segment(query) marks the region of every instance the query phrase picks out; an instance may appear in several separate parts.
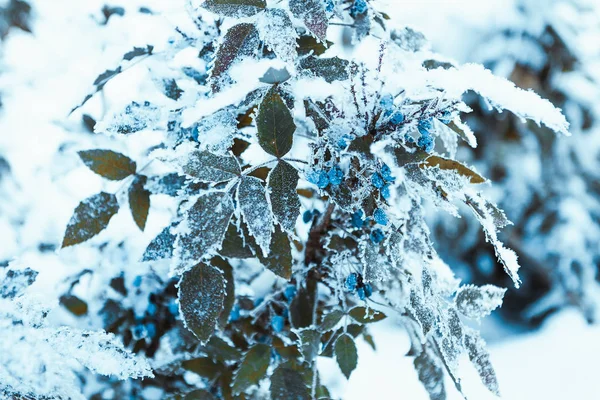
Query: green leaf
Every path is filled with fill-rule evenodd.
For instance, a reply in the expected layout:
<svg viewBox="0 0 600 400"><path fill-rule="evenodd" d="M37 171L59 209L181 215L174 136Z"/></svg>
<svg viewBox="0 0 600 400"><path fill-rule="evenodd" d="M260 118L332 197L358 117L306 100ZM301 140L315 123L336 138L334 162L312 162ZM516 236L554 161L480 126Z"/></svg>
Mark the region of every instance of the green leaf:
<svg viewBox="0 0 600 400"><path fill-rule="evenodd" d="M140 48L136 47L135 46L133 50L128 52L123 56L123 60L127 61L131 61L134 58L145 55L151 55L154 48L152 45L148 45L144 48Z"/></svg>
<svg viewBox="0 0 600 400"><path fill-rule="evenodd" d="M288 400L292 399L297 400L308 400L311 398L307 387L304 382L301 374L293 369L283 365L281 365L276 368L271 377L270 391L272 400Z"/></svg>
<svg viewBox="0 0 600 400"><path fill-rule="evenodd" d="M367 309L366 307L354 307L351 311L350 309L349 315L356 321L363 324L375 322L380 321L386 318L386 316L384 313L374 310L371 308Z"/></svg>
<svg viewBox="0 0 600 400"><path fill-rule="evenodd" d="M292 257L290 240L286 233L282 231L280 227L276 224L271 240L268 257L264 257L259 251L256 252L261 263L271 271L277 275L287 280L291 279L293 258Z"/></svg>
<svg viewBox="0 0 600 400"><path fill-rule="evenodd" d="M222 329L227 325L231 311L235 302L235 291L234 282L233 269L229 262L219 257L216 257L211 260L211 264L221 270L222 273L225 280L225 293L223 309L219 318L219 325Z"/></svg>
<svg viewBox="0 0 600 400"><path fill-rule="evenodd" d="M164 228L148 245L142 257L142 262L153 261L172 258L173 253L173 247L176 239L175 235L171 233L171 229L175 227L178 224L173 224Z"/></svg>
<svg viewBox="0 0 600 400"><path fill-rule="evenodd" d="M487 180L474 171L462 164L457 161L437 156L430 156L424 162L419 165L421 168L430 167L438 167L443 170L449 170L454 171L458 174L470 178L470 182L473 184L477 184L486 182Z"/></svg>
<svg viewBox="0 0 600 400"><path fill-rule="evenodd" d="M326 82L331 83L334 81L342 81L348 79L348 72L347 70L349 62L336 56L331 58L322 58L310 56L301 60L300 64L301 68L313 74L318 77L322 77Z"/></svg>
<svg viewBox="0 0 600 400"><path fill-rule="evenodd" d="M334 349L337 362L341 370L348 379L357 365L357 357L358 359L357 350L353 338L348 334L341 334L337 339L335 343L335 349Z"/></svg>
<svg viewBox="0 0 600 400"><path fill-rule="evenodd" d="M322 41L326 40L328 24L328 19L323 4L323 0L290 0L289 3L290 10L295 18L302 20L309 31Z"/></svg>
<svg viewBox="0 0 600 400"><path fill-rule="evenodd" d="M183 168L184 173L192 177L205 182L213 182L215 183L230 180L239 176L241 172L240 167L235 157L229 155L225 156L216 155L206 151L194 151L189 156Z"/></svg>
<svg viewBox="0 0 600 400"><path fill-rule="evenodd" d="M119 211L119 206L116 196L105 192L101 192L82 201L76 208L67 227L63 241L62 248L78 244L88 240L93 237L106 228L110 220Z"/></svg>
<svg viewBox="0 0 600 400"><path fill-rule="evenodd" d="M252 251L251 246L255 247L255 243L249 235L243 223L240 232L239 232L234 220L229 226L226 232L222 245L222 247L219 253L224 257L241 258L250 258L254 257L254 253ZM244 233L242 237L242 232Z"/></svg>
<svg viewBox="0 0 600 400"><path fill-rule="evenodd" d="M231 361L236 361L240 359L242 355L240 350L232 346L222 339L216 336L212 336L208 342L205 347L206 353L215 359L222 362Z"/></svg>
<svg viewBox="0 0 600 400"><path fill-rule="evenodd" d="M269 196L273 213L277 222L288 232L293 232L295 228L297 219L300 214L300 201L297 192L297 184L299 179L299 175L296 169L288 163L280 160L276 166L269 175L267 184L269 189Z"/></svg>
<svg viewBox="0 0 600 400"><path fill-rule="evenodd" d="M433 353L425 346L422 351L414 360L414 365L419 379L425 388L429 395L431 400L446 400L446 394L444 382L444 372L439 361Z"/></svg>
<svg viewBox="0 0 600 400"><path fill-rule="evenodd" d="M259 36L255 25L248 23L243 23L234 26L229 29L225 35L223 40L216 53L213 67L211 71L212 88L214 92L218 92L221 88L226 74L235 61L241 58L253 55L258 48L259 44Z"/></svg>
<svg viewBox="0 0 600 400"><path fill-rule="evenodd" d="M268 256L272 233L273 226L272 215L266 196L266 191L260 179L248 176L244 176L238 186L237 195L237 201L241 210L241 213L247 225L249 233L255 240L262 250L264 257Z"/></svg>
<svg viewBox="0 0 600 400"><path fill-rule="evenodd" d="M148 177L141 175L136 176L129 189L129 203L133 218L140 230L144 231L150 207L150 192L145 187Z"/></svg>
<svg viewBox="0 0 600 400"><path fill-rule="evenodd" d="M345 315L343 311L335 309L330 312L324 316L319 328L323 332L331 330L336 326L344 315Z"/></svg>
<svg viewBox="0 0 600 400"><path fill-rule="evenodd" d="M226 192L210 192L199 197L195 204L187 211L185 220L180 225L184 228L176 241L176 255L179 261L178 269L184 269L191 263L196 263L211 253L218 249L221 245L226 231L234 211L234 205L230 194Z"/></svg>
<svg viewBox="0 0 600 400"><path fill-rule="evenodd" d="M214 332L216 323L223 309L225 290L224 292L225 283L222 273L216 268L210 265L200 263L183 274L180 281L179 290L179 302L185 325L200 341L206 342Z"/></svg>
<svg viewBox="0 0 600 400"><path fill-rule="evenodd" d="M212 379L216 377L218 373L219 365L209 357L200 357L186 360L181 363L181 367L188 371L191 371L205 378Z"/></svg>
<svg viewBox="0 0 600 400"><path fill-rule="evenodd" d="M260 12L266 8L266 0L206 0L202 5L202 7L212 12L222 16L239 18L252 16Z"/></svg>
<svg viewBox="0 0 600 400"><path fill-rule="evenodd" d="M317 56L322 55L334 42L327 41L324 43L318 40L312 36L305 35L301 36L297 39L298 49L298 55L304 55L311 54Z"/></svg>
<svg viewBox="0 0 600 400"><path fill-rule="evenodd" d="M305 282L305 286L301 286L291 303L289 308L290 320L292 326L297 329L311 327L313 324L315 309L315 304L317 297L317 285L315 280L311 279Z"/></svg>
<svg viewBox="0 0 600 400"><path fill-rule="evenodd" d="M136 171L136 163L126 156L122 154L109 150L90 150L77 152L86 166L99 175L110 180L121 180L135 173Z"/></svg>
<svg viewBox="0 0 600 400"><path fill-rule="evenodd" d="M401 146L400 147L394 148L393 151L395 158L396 165L399 167L403 167L409 164L419 163L428 158L429 154L419 148L414 147L412 152L407 150Z"/></svg>
<svg viewBox="0 0 600 400"><path fill-rule="evenodd" d="M277 91L277 86L273 86L266 94L261 103L256 121L258 133L258 140L260 145L267 153L280 158L289 152L293 143L293 137L296 127L292 114Z"/></svg>
<svg viewBox="0 0 600 400"><path fill-rule="evenodd" d="M191 392L187 393L183 399L184 400L216 400L216 397L211 394L211 393L207 391L202 389L198 389Z"/></svg>
<svg viewBox="0 0 600 400"><path fill-rule="evenodd" d="M251 347L245 355L238 370L235 373L233 381L232 390L235 395L242 393L252 386L258 384L260 380L266 376L266 372L270 362L271 348L265 344L256 344Z"/></svg>
<svg viewBox="0 0 600 400"><path fill-rule="evenodd" d="M298 332L298 335L300 339L300 349L304 358L308 362L312 362L318 354L320 346L321 340L321 333L317 329L304 329Z"/></svg>

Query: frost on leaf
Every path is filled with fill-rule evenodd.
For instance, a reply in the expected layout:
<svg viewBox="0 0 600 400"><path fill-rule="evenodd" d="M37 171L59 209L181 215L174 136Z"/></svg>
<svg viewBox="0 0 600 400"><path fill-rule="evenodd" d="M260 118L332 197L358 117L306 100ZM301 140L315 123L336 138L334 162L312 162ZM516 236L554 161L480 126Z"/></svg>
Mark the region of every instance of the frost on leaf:
<svg viewBox="0 0 600 400"><path fill-rule="evenodd" d="M218 92L226 82L226 74L234 63L242 58L251 56L257 51L259 44L259 37L258 32L254 24L246 23L241 23L230 28L225 35L222 42L217 51L211 73L212 87L213 91Z"/></svg>
<svg viewBox="0 0 600 400"><path fill-rule="evenodd" d="M287 280L290 279L292 272L293 257L292 257L290 240L287 234L282 231L280 227L276 225L271 238L268 256L262 256L258 250L257 255L261 263L271 271L277 275Z"/></svg>
<svg viewBox="0 0 600 400"><path fill-rule="evenodd" d="M293 143L293 137L296 127L293 117L277 90L277 86L273 86L266 94L261 103L257 117L256 122L258 133L258 141L263 150L272 155L281 158L290 151Z"/></svg>
<svg viewBox="0 0 600 400"><path fill-rule="evenodd" d="M225 192L212 192L200 196L192 207L187 211L186 216L178 228L179 234L175 244L177 263L174 272L181 272L191 265L195 264L220 247L234 211L233 201L230 194Z"/></svg>
<svg viewBox="0 0 600 400"><path fill-rule="evenodd" d="M185 174L202 181L215 183L230 180L238 176L241 172L239 165L235 157L230 155L222 156L213 154L207 151L193 151L189 156L183 168Z"/></svg>
<svg viewBox="0 0 600 400"><path fill-rule="evenodd" d="M429 348L426 343L419 354L414 360L414 365L418 375L418 377L428 393L431 400L446 400L446 392L444 384L444 374L443 367L438 359Z"/></svg>
<svg viewBox="0 0 600 400"><path fill-rule="evenodd" d="M336 56L331 58L323 58L310 56L301 60L300 64L301 68L315 76L323 78L326 82L331 83L335 81L342 81L348 79L348 68L349 62Z"/></svg>
<svg viewBox="0 0 600 400"><path fill-rule="evenodd" d="M233 135L237 129L237 121L234 114L229 109L225 109L216 112L211 115L204 118L196 125L197 133L197 139L200 144L200 149L223 155L228 155L228 152L233 142Z"/></svg>
<svg viewBox="0 0 600 400"><path fill-rule="evenodd" d="M319 0L290 0L289 4L290 10L295 18L302 20L310 32L321 41L325 41L326 39L328 24L327 16L324 8L323 1Z"/></svg>
<svg viewBox="0 0 600 400"><path fill-rule="evenodd" d="M242 215L250 233L262 250L264 257L268 256L273 228L273 222L266 196L266 192L260 179L252 177L244 177L240 183L237 192L237 199Z"/></svg>
<svg viewBox="0 0 600 400"><path fill-rule="evenodd" d="M135 173L136 171L136 163L128 157L116 152L109 150L90 150L86 151L81 151L78 153L81 159L87 167L102 177L112 180L121 180Z"/></svg>
<svg viewBox="0 0 600 400"><path fill-rule="evenodd" d="M122 111L111 118L104 121L96 125L96 131L103 131L108 133L129 134L137 132L146 129L154 129L159 127L163 116L161 110L148 102L141 104L133 102Z"/></svg>
<svg viewBox="0 0 600 400"><path fill-rule="evenodd" d="M141 175L136 176L129 189L129 204L133 219L140 230L144 231L150 208L150 192L145 187L148 177Z"/></svg>
<svg viewBox="0 0 600 400"><path fill-rule="evenodd" d="M300 214L300 201L296 190L299 178L297 170L288 163L284 161L279 161L275 168L270 173L268 179L269 197L273 214L278 223L288 232L293 232L295 227L297 218Z"/></svg>
<svg viewBox="0 0 600 400"><path fill-rule="evenodd" d="M0 297L3 298L13 299L24 294L25 290L35 282L38 272L29 268L21 269L13 269L11 268L0 274L2 284L0 287Z"/></svg>
<svg viewBox="0 0 600 400"><path fill-rule="evenodd" d="M352 337L348 334L344 333L337 338L334 347L336 360L341 370L348 379L357 365L358 358L356 346Z"/></svg>
<svg viewBox="0 0 600 400"><path fill-rule="evenodd" d="M318 330L310 328L308 329L303 329L298 332L298 335L300 343L300 350L306 362L311 362L318 355L320 346L321 334Z"/></svg>
<svg viewBox="0 0 600 400"><path fill-rule="evenodd" d="M272 400L287 400L291 399L298 400L307 400L311 399L308 389L301 374L290 367L284 365L280 365L275 370L271 376L270 392Z"/></svg>
<svg viewBox="0 0 600 400"><path fill-rule="evenodd" d="M486 179L481 176L476 172L457 161L437 156L430 156L420 165L422 168L429 167L437 167L443 170L448 170L453 171L457 174L469 178L471 184L477 184L486 182Z"/></svg>
<svg viewBox="0 0 600 400"><path fill-rule="evenodd" d="M106 228L111 218L118 212L119 208L116 196L105 192L101 192L82 201L76 208L66 229L65 235L63 240L62 247L66 247L81 243L93 237Z"/></svg>
<svg viewBox="0 0 600 400"><path fill-rule="evenodd" d="M491 285L486 285L479 287L472 285L467 285L460 288L455 298L456 305L459 312L469 318L478 319L489 315L491 312L502 304L502 300L506 289L501 288Z"/></svg>
<svg viewBox="0 0 600 400"><path fill-rule="evenodd" d="M261 379L265 377L270 361L271 353L271 349L269 345L259 343L251 347L246 353L238 369L234 374L232 389L234 394L237 395L244 392L253 385L257 385Z"/></svg>
<svg viewBox="0 0 600 400"><path fill-rule="evenodd" d="M499 385L496 374L491 363L489 354L485 347L486 343L477 332L469 328L465 328L465 344L470 360L475 367L482 381L489 391L500 397Z"/></svg>
<svg viewBox="0 0 600 400"><path fill-rule="evenodd" d="M222 273L213 266L202 263L200 263L182 275L179 287L179 302L185 325L200 341L205 342L209 339L215 329L219 317L223 309L225 292L225 282Z"/></svg>
<svg viewBox="0 0 600 400"><path fill-rule="evenodd" d="M266 0L206 0L202 5L202 7L212 12L222 16L239 18L252 16L260 12L266 8Z"/></svg>
<svg viewBox="0 0 600 400"><path fill-rule="evenodd" d="M281 9L270 8L262 15L257 24L257 28L260 34L261 39L269 49L273 51L278 58L285 62L293 62L297 55L296 48L296 32L286 11Z"/></svg>
<svg viewBox="0 0 600 400"><path fill-rule="evenodd" d="M163 229L148 245L142 257L142 262L153 261L172 258L173 253L173 249L176 237L170 230L176 226L176 224L172 224Z"/></svg>

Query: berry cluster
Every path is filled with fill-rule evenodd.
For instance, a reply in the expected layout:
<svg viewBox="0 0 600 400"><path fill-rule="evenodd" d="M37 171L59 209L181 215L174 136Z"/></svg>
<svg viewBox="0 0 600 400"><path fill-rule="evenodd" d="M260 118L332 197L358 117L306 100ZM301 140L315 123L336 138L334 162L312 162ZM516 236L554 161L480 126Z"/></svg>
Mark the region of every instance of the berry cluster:
<svg viewBox="0 0 600 400"><path fill-rule="evenodd" d="M307 179L310 183L314 184L321 189L324 189L331 184L333 186L338 186L343 182L344 178L344 174L339 166L335 166L327 171L325 169L319 170L321 171L311 170L307 175Z"/></svg>
<svg viewBox="0 0 600 400"><path fill-rule="evenodd" d="M326 12L331 13L334 11L335 7L335 1L333 0L326 0L324 1L325 5L325 8Z"/></svg>
<svg viewBox="0 0 600 400"><path fill-rule="evenodd" d="M371 177L371 182L374 187L380 190L380 193L383 198L387 200L390 196L389 183L393 183L396 177L392 176L390 168L384 163L380 171L381 172L375 172Z"/></svg>
<svg viewBox="0 0 600 400"><path fill-rule="evenodd" d="M427 119L419 120L417 128L421 136L419 138L417 144L421 148L428 153L432 152L434 148L434 139L430 132L432 128L432 118Z"/></svg>
<svg viewBox="0 0 600 400"><path fill-rule="evenodd" d="M352 272L346 279L345 283L346 289L353 293L356 289L357 294L361 300L364 300L372 295L372 286L368 283L364 283L362 275L358 273Z"/></svg>
<svg viewBox="0 0 600 400"><path fill-rule="evenodd" d="M399 110L395 109L393 100L393 96L389 94L381 96L380 102L380 106L382 110L382 115L383 119L388 119L389 123L396 125L401 124L404 120L404 115Z"/></svg>
<svg viewBox="0 0 600 400"><path fill-rule="evenodd" d="M351 8L350 12L352 16L355 16L359 14L364 14L368 11L368 6L366 0L355 0Z"/></svg>

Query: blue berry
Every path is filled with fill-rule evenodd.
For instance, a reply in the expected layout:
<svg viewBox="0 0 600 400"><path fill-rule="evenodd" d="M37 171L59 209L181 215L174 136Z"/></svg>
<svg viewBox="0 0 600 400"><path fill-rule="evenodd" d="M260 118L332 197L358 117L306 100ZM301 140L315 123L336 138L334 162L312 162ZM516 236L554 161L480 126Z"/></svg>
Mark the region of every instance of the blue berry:
<svg viewBox="0 0 600 400"><path fill-rule="evenodd" d="M364 215L363 211L362 210L358 210L352 214L352 225L356 228L361 229L365 221L363 217Z"/></svg>
<svg viewBox="0 0 600 400"><path fill-rule="evenodd" d="M313 184L317 185L319 180L319 172L314 170L310 170L306 175L306 177L307 181Z"/></svg>
<svg viewBox="0 0 600 400"><path fill-rule="evenodd" d="M392 95L390 94L386 94L382 96L380 100L380 104L381 108L385 110L389 110L393 108L394 104L394 99Z"/></svg>
<svg viewBox="0 0 600 400"><path fill-rule="evenodd" d="M339 148L344 149L348 146L347 142L346 142L345 138L342 138L338 140L337 144Z"/></svg>
<svg viewBox="0 0 600 400"><path fill-rule="evenodd" d="M356 288L358 281L358 274L354 272L347 276L345 283L346 289L350 291L354 291Z"/></svg>
<svg viewBox="0 0 600 400"><path fill-rule="evenodd" d="M379 229L376 229L372 231L370 235L370 238L373 243L377 244L383 241L384 237L384 233Z"/></svg>
<svg viewBox="0 0 600 400"><path fill-rule="evenodd" d="M389 190L390 185L385 185L384 187L380 189L380 193L382 197L386 200L388 200L390 197L390 188Z"/></svg>
<svg viewBox="0 0 600 400"><path fill-rule="evenodd" d="M323 170L319 172L319 175L317 183L316 183L318 187L322 189L326 188L329 184L330 183L329 180L328 173L325 171Z"/></svg>
<svg viewBox="0 0 600 400"><path fill-rule="evenodd" d="M361 300L365 300L366 296L364 287L361 287L357 289L357 293L359 297Z"/></svg>
<svg viewBox="0 0 600 400"><path fill-rule="evenodd" d="M394 112L390 119L390 122L395 125L402 123L404 120L404 115L399 111L395 111L397 112Z"/></svg>
<svg viewBox="0 0 600 400"><path fill-rule="evenodd" d="M334 0L326 0L325 3L325 8L326 12L333 12L335 7L335 5Z"/></svg>
<svg viewBox="0 0 600 400"><path fill-rule="evenodd" d="M230 313L229 320L230 322L234 322L240 319L240 308L238 304L235 304L232 309Z"/></svg>
<svg viewBox="0 0 600 400"><path fill-rule="evenodd" d="M388 224L388 218L384 210L378 208L374 210L373 217L376 223L377 223L384 226Z"/></svg>
<svg viewBox="0 0 600 400"><path fill-rule="evenodd" d="M410 144L414 144L415 142L414 138L411 135L407 134L405 136L405 142Z"/></svg>
<svg viewBox="0 0 600 400"><path fill-rule="evenodd" d="M280 332L284 329L285 319L281 316L277 315L272 317L271 321L271 325L274 331L276 332Z"/></svg>
<svg viewBox="0 0 600 400"><path fill-rule="evenodd" d="M152 316L156 314L157 309L156 305L152 303L149 303L149 304L146 311L148 314L148 315Z"/></svg>
<svg viewBox="0 0 600 400"><path fill-rule="evenodd" d="M174 301L173 301L169 303L168 308L169 311L172 315L177 316L179 315L179 309L178 304Z"/></svg>
<svg viewBox="0 0 600 400"><path fill-rule="evenodd" d="M353 5L351 9L351 14L353 15L360 14L364 14L367 10L368 6L365 0L355 0Z"/></svg>
<svg viewBox="0 0 600 400"><path fill-rule="evenodd" d="M286 300L291 301L295 296L297 292L297 290L295 286L293 285L288 285L285 289L283 294L286 299Z"/></svg>
<svg viewBox="0 0 600 400"><path fill-rule="evenodd" d="M372 174L371 181L374 187L378 188L378 189L384 186L384 181L382 177L379 173L376 172Z"/></svg>
<svg viewBox="0 0 600 400"><path fill-rule="evenodd" d="M381 169L381 175L385 181L390 182L391 182L395 181L395 177L391 175L391 169L385 164L384 163Z"/></svg>
<svg viewBox="0 0 600 400"><path fill-rule="evenodd" d="M148 337L153 338L155 335L156 337L156 327L154 323L147 323L145 327Z"/></svg>
<svg viewBox="0 0 600 400"><path fill-rule="evenodd" d="M311 210L308 210L303 213L303 217L302 218L304 223L308 223L312 220L313 214Z"/></svg>
<svg viewBox="0 0 600 400"><path fill-rule="evenodd" d="M133 281L133 286L136 287L140 287L143 279L143 277L139 275L135 277Z"/></svg>
<svg viewBox="0 0 600 400"><path fill-rule="evenodd" d="M432 128L432 123L431 118L427 119L424 119L419 121L417 127L418 130L420 134L424 136L428 136L429 135Z"/></svg>
<svg viewBox="0 0 600 400"><path fill-rule="evenodd" d="M434 147L434 141L431 135L424 135L419 138L417 143L419 147L424 148L422 149L429 153L433 151Z"/></svg>
<svg viewBox="0 0 600 400"><path fill-rule="evenodd" d="M344 173L343 172L338 166L335 166L329 171L328 176L329 181L333 186L337 186L342 183L344 177Z"/></svg>
<svg viewBox="0 0 600 400"><path fill-rule="evenodd" d="M372 288L370 284L368 282L364 287L364 291L365 295L367 298L371 296L373 292L372 293Z"/></svg>

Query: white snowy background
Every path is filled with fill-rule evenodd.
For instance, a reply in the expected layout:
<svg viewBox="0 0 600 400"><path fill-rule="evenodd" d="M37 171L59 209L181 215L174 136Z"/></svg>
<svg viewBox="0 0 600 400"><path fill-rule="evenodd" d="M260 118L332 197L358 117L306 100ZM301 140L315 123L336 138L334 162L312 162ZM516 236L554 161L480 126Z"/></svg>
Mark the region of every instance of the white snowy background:
<svg viewBox="0 0 600 400"><path fill-rule="evenodd" d="M126 18L112 17L106 26L99 24L104 18L100 11L105 2L100 0L33 0L33 34L14 30L2 45L0 84L3 106L0 110L0 154L10 162L12 174L0 180L0 260L16 260L41 272L35 285L49 297L56 299L64 288L63 279L86 264L108 268L119 260L98 261L98 254L86 248L71 249L58 253L37 251L40 243L60 245L66 224L79 201L103 188L103 181L84 167L76 154L77 150L104 146L134 157L149 145L157 143L160 137L149 134L135 140L112 140L102 135L95 136L85 132L79 111L69 116L69 112L92 88L91 84L100 73L117 65L121 57L134 46L154 45L158 50L173 35L175 26L189 23L182 0L124 0L116 5L126 8ZM481 327L488 344L505 399L598 399L600 395L596 380L600 355L600 327L588 326L577 311L567 309L548 318L537 332L524 333L491 316ZM400 24L407 24L423 32L431 41L434 50L462 62L481 58L481 46L486 33L518 23L513 0L425 0L413 1L387 0L389 13ZM359 340L359 365L348 383L341 380L334 360L320 360L325 382L332 390L332 395L344 399L428 399L418 380L410 358L403 357L409 347L408 339L400 327L390 320L373 328L377 352ZM128 104L134 91L147 90L143 96L152 95L147 67L142 64L134 67L107 85L103 94L95 96L83 110L99 118ZM147 244L167 223L167 213L160 213L172 204L155 202L144 234L138 231L129 214L121 213L112 220L108 229L95 240L101 241L106 232L127 239L127 249L136 260ZM465 366L465 394L471 399L495 398L481 384L472 367ZM561 13L561 1L537 1L540 13ZM139 6L148 7L157 14L152 16L138 13ZM462 398L448 381L450 399ZM600 38L589 37L585 41L595 42L597 52ZM65 313L55 318L64 320L70 317ZM143 268L134 262L131 268Z"/></svg>

